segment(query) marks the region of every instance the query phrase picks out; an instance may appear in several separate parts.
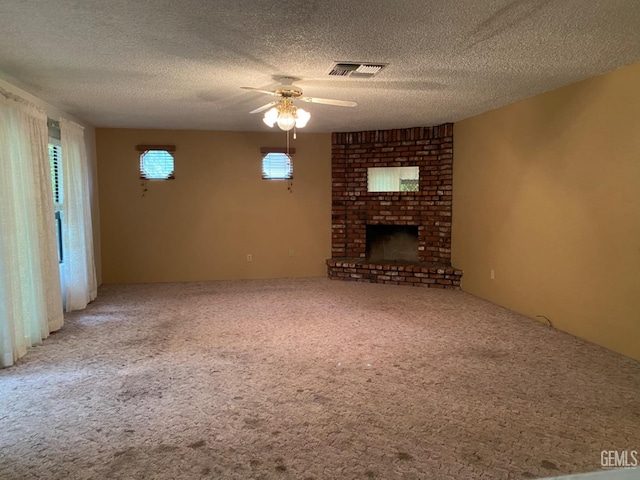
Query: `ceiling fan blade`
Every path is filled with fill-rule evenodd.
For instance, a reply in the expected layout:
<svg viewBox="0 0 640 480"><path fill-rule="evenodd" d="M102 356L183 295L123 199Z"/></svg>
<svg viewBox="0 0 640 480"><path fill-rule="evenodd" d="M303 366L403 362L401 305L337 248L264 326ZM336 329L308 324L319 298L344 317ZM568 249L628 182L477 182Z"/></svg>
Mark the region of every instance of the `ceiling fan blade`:
<svg viewBox="0 0 640 480"><path fill-rule="evenodd" d="M251 114L258 113L266 110L278 104L278 101L273 101L256 109L249 112Z"/></svg>
<svg viewBox="0 0 640 480"><path fill-rule="evenodd" d="M246 90L248 90L255 91L266 94L276 96L278 95L276 91L265 90L252 87L239 87Z"/></svg>
<svg viewBox="0 0 640 480"><path fill-rule="evenodd" d="M306 102L323 104L339 106L352 107L357 106L357 102L353 101L346 101L342 100L328 99L313 97L302 97L302 96L298 99Z"/></svg>

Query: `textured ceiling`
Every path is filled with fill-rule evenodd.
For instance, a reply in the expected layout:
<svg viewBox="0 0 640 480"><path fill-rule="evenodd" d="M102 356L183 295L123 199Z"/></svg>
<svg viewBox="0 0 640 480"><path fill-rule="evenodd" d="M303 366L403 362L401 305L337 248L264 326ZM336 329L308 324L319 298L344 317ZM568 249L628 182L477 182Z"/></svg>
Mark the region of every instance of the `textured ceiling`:
<svg viewBox="0 0 640 480"><path fill-rule="evenodd" d="M94 125L102 127L122 127L268 131L259 114L247 114L273 98L238 88L242 86L270 88L278 75L299 77L305 95L357 101L358 108L303 104L312 115L307 132L354 131L431 125L460 120L640 60L640 1L636 0L382 0L360 1L334 0L81 0L0 0L0 77ZM388 62L388 66L374 79L333 78L326 75L334 61Z"/></svg>

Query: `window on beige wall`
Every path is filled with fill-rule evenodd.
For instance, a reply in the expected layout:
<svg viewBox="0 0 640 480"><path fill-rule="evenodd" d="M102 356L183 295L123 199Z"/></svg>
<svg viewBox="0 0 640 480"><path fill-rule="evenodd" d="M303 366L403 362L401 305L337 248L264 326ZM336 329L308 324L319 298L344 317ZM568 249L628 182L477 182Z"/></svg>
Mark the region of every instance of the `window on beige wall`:
<svg viewBox="0 0 640 480"><path fill-rule="evenodd" d="M148 150L140 155L140 178L145 180L152 179L174 179L174 158L171 153L165 150Z"/></svg>
<svg viewBox="0 0 640 480"><path fill-rule="evenodd" d="M292 157L284 153L277 152L277 153L272 152L264 155L262 159L262 179L272 179L289 180L293 178L293 166Z"/></svg>

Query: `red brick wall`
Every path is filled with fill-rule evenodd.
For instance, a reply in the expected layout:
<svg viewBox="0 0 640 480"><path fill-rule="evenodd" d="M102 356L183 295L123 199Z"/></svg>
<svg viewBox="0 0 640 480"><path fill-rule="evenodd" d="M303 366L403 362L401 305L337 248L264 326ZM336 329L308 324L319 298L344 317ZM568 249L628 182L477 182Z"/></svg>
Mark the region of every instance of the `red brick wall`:
<svg viewBox="0 0 640 480"><path fill-rule="evenodd" d="M366 224L405 225L418 225L419 261L450 265L453 145L453 124L447 123L439 126L391 130L342 133L332 133L332 257L363 259L366 254ZM367 167L419 166L419 192L367 193Z"/></svg>

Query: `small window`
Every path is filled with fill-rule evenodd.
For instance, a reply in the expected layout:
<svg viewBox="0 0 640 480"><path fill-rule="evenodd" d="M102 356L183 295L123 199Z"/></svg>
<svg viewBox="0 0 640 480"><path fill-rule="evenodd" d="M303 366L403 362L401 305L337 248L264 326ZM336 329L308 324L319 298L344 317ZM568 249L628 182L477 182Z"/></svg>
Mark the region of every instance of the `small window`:
<svg viewBox="0 0 640 480"><path fill-rule="evenodd" d="M63 263L64 257L62 231L62 211L63 207L62 180L62 167L61 148L59 144L59 134L57 139L52 136L49 138L48 151L50 163L50 170L54 205L55 225L57 245L59 263Z"/></svg>
<svg viewBox="0 0 640 480"><path fill-rule="evenodd" d="M368 192L415 192L419 191L419 166L412 166L410 167L372 167L367 169L368 179Z"/></svg>
<svg viewBox="0 0 640 480"><path fill-rule="evenodd" d="M293 168L291 156L284 153L269 153L264 155L262 161L262 179L284 179L288 180L293 178Z"/></svg>
<svg viewBox="0 0 640 480"><path fill-rule="evenodd" d="M174 158L167 150L148 150L140 155L140 175L141 179L174 179Z"/></svg>

